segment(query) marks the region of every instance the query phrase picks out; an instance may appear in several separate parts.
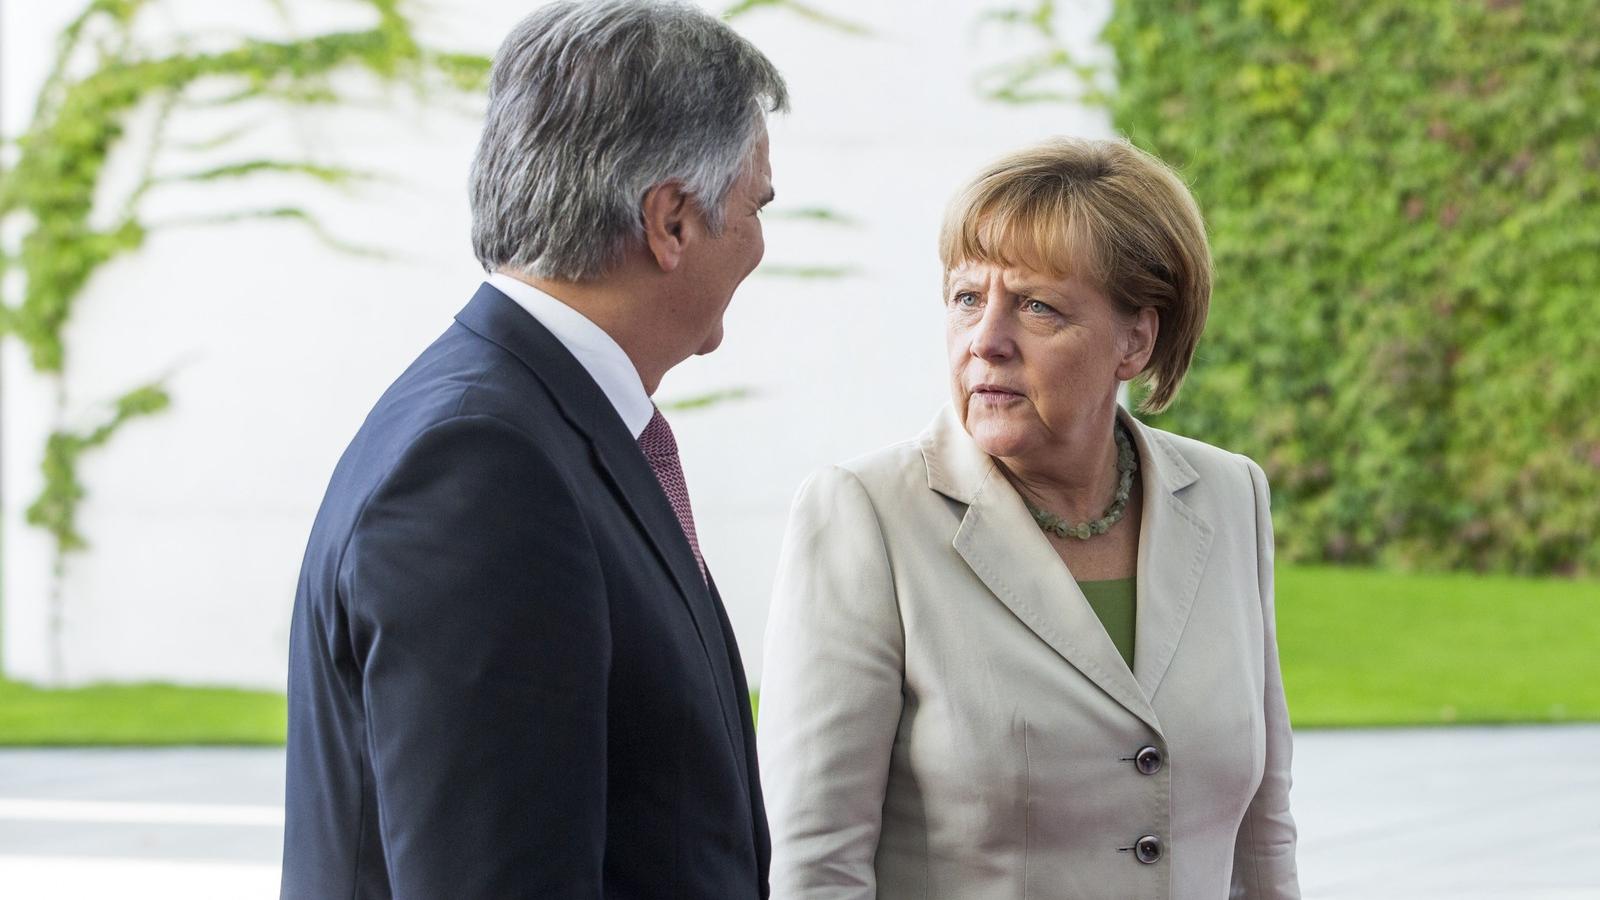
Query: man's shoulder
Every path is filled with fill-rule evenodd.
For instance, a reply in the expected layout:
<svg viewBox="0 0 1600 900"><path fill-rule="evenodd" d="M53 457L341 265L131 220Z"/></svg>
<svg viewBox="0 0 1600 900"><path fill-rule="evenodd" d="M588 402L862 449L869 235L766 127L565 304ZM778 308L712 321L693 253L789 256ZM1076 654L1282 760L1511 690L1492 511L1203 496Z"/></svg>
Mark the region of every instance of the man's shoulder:
<svg viewBox="0 0 1600 900"><path fill-rule="evenodd" d="M439 435L442 429L458 432L477 427L518 432L545 451L554 450L567 429L544 385L517 357L455 322L411 363L374 404L341 457L329 487L329 494L370 494L428 435ZM431 441L429 448L471 455L471 441Z"/></svg>
<svg viewBox="0 0 1600 900"><path fill-rule="evenodd" d="M485 415L503 418L514 424L537 417L551 407L545 386L523 362L502 347L455 322L438 339L425 349L379 399L367 421L375 423L408 423L421 430L448 418L463 415Z"/></svg>

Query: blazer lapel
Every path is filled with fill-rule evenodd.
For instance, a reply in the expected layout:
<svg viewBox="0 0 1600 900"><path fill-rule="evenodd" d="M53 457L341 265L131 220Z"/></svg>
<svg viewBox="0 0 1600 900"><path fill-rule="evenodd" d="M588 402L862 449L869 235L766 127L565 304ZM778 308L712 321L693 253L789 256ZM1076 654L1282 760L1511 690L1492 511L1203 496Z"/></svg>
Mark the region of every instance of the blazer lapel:
<svg viewBox="0 0 1600 900"><path fill-rule="evenodd" d="M739 769L744 770L745 750L735 691L735 682L729 658L730 649L723 638L717 607L721 605L702 574L671 505L639 448L618 417L614 416L620 439L614 433L593 442L600 465L668 567L691 616L711 671L725 728Z"/></svg>
<svg viewBox="0 0 1600 900"><path fill-rule="evenodd" d="M743 739L735 725L740 720L732 693L734 683L715 602L670 504L641 450L604 394L585 369L539 321L495 288L485 284L456 318L460 324L516 356L542 381L569 423L588 439L597 465L670 574L680 596L687 607L712 672L723 719L736 759L744 760Z"/></svg>
<svg viewBox="0 0 1600 900"><path fill-rule="evenodd" d="M737 703L734 712L740 725L739 739L735 743L743 784L747 798L751 802L753 814L761 811L758 767L752 763L756 756L754 722L754 713L750 701L750 693L735 633L714 578L708 577L709 587L726 649L725 657L729 665L729 676L734 689L734 698ZM764 833L766 826L764 814L754 816L762 840L770 840Z"/></svg>
<svg viewBox="0 0 1600 900"><path fill-rule="evenodd" d="M922 443L931 488L969 506L953 539L953 547L990 591L1033 633L1114 700L1159 732L1160 726L1150 702L1131 673L1068 570L1031 517L1022 500L991 459L973 443L948 406L925 435Z"/></svg>
<svg viewBox="0 0 1600 900"><path fill-rule="evenodd" d="M1153 699L1170 665L1191 612L1215 530L1179 497L1179 493L1197 481L1198 475L1165 434L1143 425L1125 410L1118 410L1134 437L1139 453L1144 494L1137 568L1137 600L1134 672L1144 695Z"/></svg>

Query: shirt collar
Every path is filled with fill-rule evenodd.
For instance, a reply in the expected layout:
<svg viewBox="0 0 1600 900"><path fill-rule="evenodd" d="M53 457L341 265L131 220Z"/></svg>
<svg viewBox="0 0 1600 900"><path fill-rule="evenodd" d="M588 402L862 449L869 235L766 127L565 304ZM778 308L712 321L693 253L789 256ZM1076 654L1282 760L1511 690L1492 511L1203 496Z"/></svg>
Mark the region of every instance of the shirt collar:
<svg viewBox="0 0 1600 900"><path fill-rule="evenodd" d="M645 390L638 372L627 355L612 337L590 319L558 299L516 278L500 273L491 273L486 280L488 284L506 295L536 319L571 353L600 387L634 438L638 438L655 413L655 406Z"/></svg>

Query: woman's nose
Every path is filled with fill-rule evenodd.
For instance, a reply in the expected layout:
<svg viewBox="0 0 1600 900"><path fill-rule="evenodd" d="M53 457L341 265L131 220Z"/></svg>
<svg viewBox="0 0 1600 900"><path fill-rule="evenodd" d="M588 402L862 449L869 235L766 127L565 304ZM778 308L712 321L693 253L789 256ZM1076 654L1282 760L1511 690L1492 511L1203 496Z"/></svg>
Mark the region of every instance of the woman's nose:
<svg viewBox="0 0 1600 900"><path fill-rule="evenodd" d="M969 350L973 357L988 360L1000 360L1014 355L1015 343L1009 332L1010 318L1006 313L1006 298L992 296L987 299L982 317L975 325L971 338Z"/></svg>

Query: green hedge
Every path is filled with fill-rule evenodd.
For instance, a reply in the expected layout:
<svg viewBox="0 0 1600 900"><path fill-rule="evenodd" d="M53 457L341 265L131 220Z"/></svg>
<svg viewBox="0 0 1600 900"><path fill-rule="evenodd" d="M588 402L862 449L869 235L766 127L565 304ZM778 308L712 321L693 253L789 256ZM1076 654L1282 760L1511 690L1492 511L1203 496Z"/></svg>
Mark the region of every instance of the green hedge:
<svg viewBox="0 0 1600 900"><path fill-rule="evenodd" d="M1183 171L1207 215L1218 270L1210 324L1185 392L1159 424L1257 457L1274 483L1281 554L1288 559L1564 573L1600 573L1600 4L1592 0L1315 3L1304 0L1117 0L1106 35L1117 59L1118 88L1110 102L1117 128Z"/></svg>

